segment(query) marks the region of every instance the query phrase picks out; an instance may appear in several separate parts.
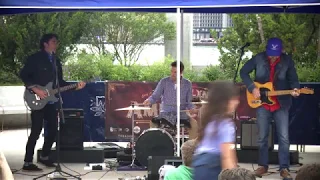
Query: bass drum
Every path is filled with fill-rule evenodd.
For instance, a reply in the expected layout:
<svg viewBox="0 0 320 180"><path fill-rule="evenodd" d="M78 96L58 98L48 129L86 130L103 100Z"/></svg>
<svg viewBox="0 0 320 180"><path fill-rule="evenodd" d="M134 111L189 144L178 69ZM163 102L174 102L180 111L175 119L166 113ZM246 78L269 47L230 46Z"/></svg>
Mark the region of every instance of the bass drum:
<svg viewBox="0 0 320 180"><path fill-rule="evenodd" d="M148 165L148 157L151 156L174 156L175 150L175 145L174 140L170 134L166 131L164 129L154 128L150 128L152 129L145 130L138 138L135 145L136 157L136 158L141 165L147 167Z"/></svg>

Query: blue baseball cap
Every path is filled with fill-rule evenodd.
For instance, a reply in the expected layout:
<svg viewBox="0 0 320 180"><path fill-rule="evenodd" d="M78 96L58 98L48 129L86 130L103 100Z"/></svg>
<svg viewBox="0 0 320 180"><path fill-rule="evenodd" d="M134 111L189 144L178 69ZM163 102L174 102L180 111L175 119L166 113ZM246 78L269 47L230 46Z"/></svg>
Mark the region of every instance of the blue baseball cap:
<svg viewBox="0 0 320 180"><path fill-rule="evenodd" d="M282 53L282 40L278 38L270 38L267 43L266 52L267 55L270 56L280 56Z"/></svg>

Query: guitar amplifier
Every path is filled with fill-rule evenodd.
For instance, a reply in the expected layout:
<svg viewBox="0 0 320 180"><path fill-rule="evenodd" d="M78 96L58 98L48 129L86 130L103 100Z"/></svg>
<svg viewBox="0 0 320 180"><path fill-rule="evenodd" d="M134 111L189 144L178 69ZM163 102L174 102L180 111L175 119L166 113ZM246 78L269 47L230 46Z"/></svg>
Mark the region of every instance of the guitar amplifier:
<svg viewBox="0 0 320 180"><path fill-rule="evenodd" d="M84 137L84 118L83 109L63 109L65 122L63 124L61 121L60 138L60 146L61 150L83 150L84 146L83 147Z"/></svg>
<svg viewBox="0 0 320 180"><path fill-rule="evenodd" d="M257 150L259 147L258 142L259 134L257 125L256 120L248 120L246 121L241 121L241 132L240 146L241 150ZM274 150L274 124L272 121L269 125L268 147L268 148L270 151Z"/></svg>

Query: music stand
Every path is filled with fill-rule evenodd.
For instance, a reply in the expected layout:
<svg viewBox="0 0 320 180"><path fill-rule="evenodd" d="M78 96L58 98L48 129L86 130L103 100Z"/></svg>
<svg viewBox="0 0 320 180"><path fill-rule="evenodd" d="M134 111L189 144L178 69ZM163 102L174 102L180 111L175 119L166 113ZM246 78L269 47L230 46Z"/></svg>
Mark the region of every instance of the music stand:
<svg viewBox="0 0 320 180"><path fill-rule="evenodd" d="M59 103L57 117L57 127L56 146L57 165L55 169L55 170L52 171L35 178L32 179L34 180L39 179L50 174L52 174L56 172L63 176L62 173L67 175L71 177L76 179L81 180L81 178L66 172L61 169L60 162L60 116L61 114L62 123L65 123L64 114L62 110L62 99L61 95L60 86L58 75L58 70L54 53L52 53L54 65L54 69L56 85L57 91L58 89ZM57 180L66 180L68 179L64 177L60 177L56 178L54 177L50 179Z"/></svg>
<svg viewBox="0 0 320 180"><path fill-rule="evenodd" d="M131 119L132 123L131 126L132 124L131 131L132 133L131 134L132 138L131 136L131 140L130 144L131 142L132 154L132 161L130 165L128 166L119 167L117 170L120 171L132 171L145 169L145 168L137 166L134 162L136 158L135 148L134 131L134 114L135 108L134 110L135 104L133 103L131 103L132 111Z"/></svg>

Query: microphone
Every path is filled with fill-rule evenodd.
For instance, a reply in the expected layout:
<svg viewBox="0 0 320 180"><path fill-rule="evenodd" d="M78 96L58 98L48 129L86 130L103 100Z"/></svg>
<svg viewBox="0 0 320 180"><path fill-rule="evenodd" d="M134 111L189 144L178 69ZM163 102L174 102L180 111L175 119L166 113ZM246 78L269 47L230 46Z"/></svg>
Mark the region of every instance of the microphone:
<svg viewBox="0 0 320 180"><path fill-rule="evenodd" d="M248 41L245 45L240 48L241 49L243 49L250 46L252 44L249 42Z"/></svg>

